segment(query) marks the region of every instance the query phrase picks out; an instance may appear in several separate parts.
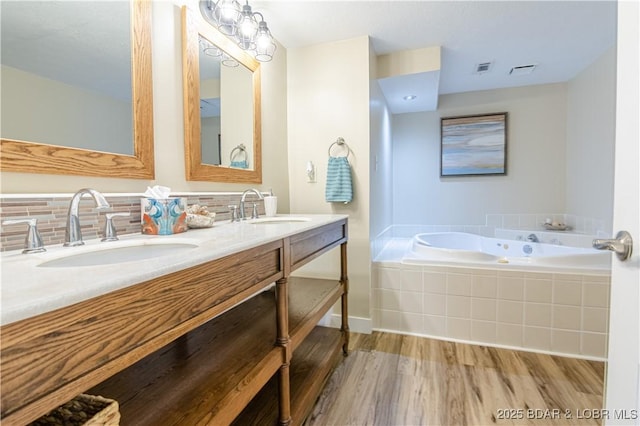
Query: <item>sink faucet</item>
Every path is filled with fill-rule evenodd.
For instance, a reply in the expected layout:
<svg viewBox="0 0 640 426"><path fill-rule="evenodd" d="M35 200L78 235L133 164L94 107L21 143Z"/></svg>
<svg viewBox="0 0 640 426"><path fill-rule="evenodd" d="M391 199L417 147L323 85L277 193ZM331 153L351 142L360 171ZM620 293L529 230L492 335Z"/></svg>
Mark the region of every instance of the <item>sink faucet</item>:
<svg viewBox="0 0 640 426"><path fill-rule="evenodd" d="M101 193L93 189L87 188L81 189L72 197L69 208L65 233L65 241L63 245L67 247L83 245L82 235L80 226L79 215L79 205L81 198L84 194L89 194L94 200L98 209L105 209L110 207L109 204Z"/></svg>
<svg viewBox="0 0 640 426"><path fill-rule="evenodd" d="M246 220L245 211L245 199L248 193L253 193L257 195L259 199L264 199L263 195L255 188L251 188L244 191L241 198L239 205L238 220ZM251 219L254 219L258 217L257 210L254 208Z"/></svg>
<svg viewBox="0 0 640 426"><path fill-rule="evenodd" d="M528 235L526 239L527 241L532 242L538 243L540 242L538 238L535 234L531 233L533 234Z"/></svg>

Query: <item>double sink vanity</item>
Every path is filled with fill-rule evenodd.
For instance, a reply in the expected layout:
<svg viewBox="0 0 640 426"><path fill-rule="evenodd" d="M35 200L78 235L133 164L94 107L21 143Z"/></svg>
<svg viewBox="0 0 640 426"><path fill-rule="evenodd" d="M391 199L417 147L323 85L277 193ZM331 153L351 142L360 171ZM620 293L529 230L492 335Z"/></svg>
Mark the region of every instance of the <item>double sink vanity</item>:
<svg viewBox="0 0 640 426"><path fill-rule="evenodd" d="M39 252L41 241L35 237L31 254L8 252L2 253L1 367L1 424L25 425L84 392L118 401L122 425L276 424L300 424L305 420L331 371L348 348L347 297L347 215L306 215L302 217L280 216L230 223L216 223L214 227L168 236L126 235L113 242L88 241L80 247L46 246L46 252ZM261 69L258 62L207 23L201 15L185 6L182 10L182 63L183 69L185 174L187 181L231 183L262 183ZM130 63L116 67L132 71L121 80L131 84L132 138L121 151L110 152L114 138L110 136L106 147L67 145L68 135L42 140L19 129L0 138L1 170L7 172L155 180L152 54L152 2L131 0L120 29L110 27L105 40L130 39ZM212 140L202 140L201 86L211 87L218 79L219 93L247 93L246 105L228 110L242 112L242 117L224 115ZM205 74L200 68L204 42L214 45L245 68L242 88ZM290 275L297 269L334 248L341 250L334 280L302 278ZM73 19L65 27L74 28L87 19L87 28L95 28L93 4L88 17L82 19L79 4L56 1L58 16ZM337 301L341 301L341 329L315 326ZM222 162L233 158L233 148L246 142L247 169ZM33 9L15 1L2 17L33 15ZM47 30L39 24L20 26L19 40L42 38L25 36L27 30ZM203 147L216 145L221 155L209 165ZM64 113L77 118L83 130L89 108ZM61 102L39 92L37 102L48 101L56 112ZM92 130L90 137L77 135L78 142L93 141L104 131ZM70 43L66 63L82 56ZM67 236L73 245L81 234L79 225ZM27 102L24 91L11 83L21 104ZM243 130L242 139L235 139L238 128ZM103 113L94 121L103 123ZM105 74L117 74L106 67Z"/></svg>
<svg viewBox="0 0 640 426"><path fill-rule="evenodd" d="M1 350L2 424L25 425L81 393L100 395L118 401L123 425L270 424L301 424L305 419L333 368L348 348L347 300L347 217L343 215L280 216L233 223L217 223L214 227L168 236L124 235L119 241L103 243L93 240L80 247L47 247L47 252L25 255L15 251L2 254L2 346ZM336 265L336 279L293 278L292 272L337 246L340 251L340 266ZM318 326L317 322L341 299L341 330Z"/></svg>

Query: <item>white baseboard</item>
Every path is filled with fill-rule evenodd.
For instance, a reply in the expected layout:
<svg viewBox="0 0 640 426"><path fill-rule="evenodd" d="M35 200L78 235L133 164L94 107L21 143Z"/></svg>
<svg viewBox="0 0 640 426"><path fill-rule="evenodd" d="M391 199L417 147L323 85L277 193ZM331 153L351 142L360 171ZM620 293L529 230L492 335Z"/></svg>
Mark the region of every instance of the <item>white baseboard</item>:
<svg viewBox="0 0 640 426"><path fill-rule="evenodd" d="M368 318L349 316L348 320L349 324L349 330L352 332L367 334L372 334L372 320ZM319 321L318 325L327 326L325 327L341 328L341 315L329 312Z"/></svg>

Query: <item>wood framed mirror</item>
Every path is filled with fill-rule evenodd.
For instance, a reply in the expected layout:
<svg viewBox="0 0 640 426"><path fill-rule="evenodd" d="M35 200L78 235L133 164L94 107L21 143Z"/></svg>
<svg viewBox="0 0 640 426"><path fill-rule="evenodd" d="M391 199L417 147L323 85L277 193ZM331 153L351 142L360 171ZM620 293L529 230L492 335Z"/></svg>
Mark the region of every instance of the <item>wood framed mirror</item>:
<svg viewBox="0 0 640 426"><path fill-rule="evenodd" d="M153 120L153 106L151 56L152 2L148 0L132 0L123 4L124 9L129 8L128 19L129 24L122 27L126 34L118 34L126 40L130 40L130 60L117 65L131 70L127 77L131 87L128 111L120 122L125 126L132 127L133 132L126 132L131 144L131 155L111 152L108 146L103 149L88 149L21 139L2 136L0 154L0 171L73 175L104 177L154 179ZM97 54L106 61L114 46L96 46ZM71 119L59 127L68 128L84 125L82 119L75 121ZM41 3L53 6L54 2L15 2L19 3L31 3L35 8ZM17 29L21 32L28 33L30 29L26 24ZM38 119L32 116L32 126L39 126ZM79 118L77 113L68 113L71 118ZM90 24L85 24L84 30L93 28ZM65 61L72 62L70 57L65 57ZM73 16L62 12L60 16ZM113 2L102 2L107 4L113 6ZM78 2L59 2L70 4ZM6 98L3 93L3 105ZM94 13L94 18L101 15ZM100 131L90 130L96 134ZM88 108L88 102L83 107ZM3 39L3 51L5 46Z"/></svg>
<svg viewBox="0 0 640 426"><path fill-rule="evenodd" d="M183 53L183 74L186 180L191 181L210 181L232 183L262 183L261 130L260 64L246 52L236 45L205 20L199 12L183 6L182 11ZM219 115L218 134L213 133L207 138L203 122L203 103L213 103L203 91L202 71L200 67L203 51L207 48L219 49L237 67L235 72L222 66L219 75ZM207 160L207 151L216 151L219 159L211 161ZM205 144L216 144L212 149ZM242 86L237 86L239 80Z"/></svg>

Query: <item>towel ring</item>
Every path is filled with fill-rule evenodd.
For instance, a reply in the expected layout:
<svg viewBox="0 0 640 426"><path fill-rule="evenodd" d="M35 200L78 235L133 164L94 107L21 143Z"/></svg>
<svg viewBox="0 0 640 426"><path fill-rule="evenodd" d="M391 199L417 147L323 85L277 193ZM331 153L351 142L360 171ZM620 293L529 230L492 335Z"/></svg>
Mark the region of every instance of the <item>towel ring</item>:
<svg viewBox="0 0 640 426"><path fill-rule="evenodd" d="M244 144L240 144L237 146L231 151L230 156L230 161L233 162L234 156L240 154L240 153L244 153L244 161L248 161L248 153L246 152L246 148ZM237 154L236 151L241 151Z"/></svg>
<svg viewBox="0 0 640 426"><path fill-rule="evenodd" d="M340 147L346 148L347 152L346 156L344 157L349 157L351 151L349 146L348 145L342 137L339 137L335 142L331 144L328 150L328 155L331 156L331 151L334 146L337 145Z"/></svg>

